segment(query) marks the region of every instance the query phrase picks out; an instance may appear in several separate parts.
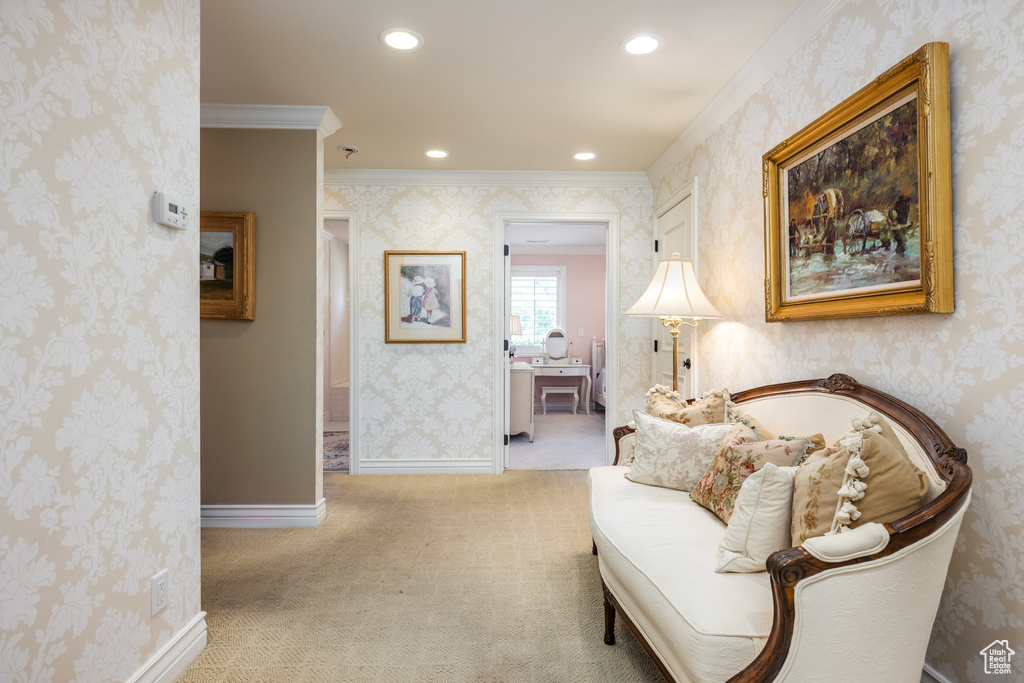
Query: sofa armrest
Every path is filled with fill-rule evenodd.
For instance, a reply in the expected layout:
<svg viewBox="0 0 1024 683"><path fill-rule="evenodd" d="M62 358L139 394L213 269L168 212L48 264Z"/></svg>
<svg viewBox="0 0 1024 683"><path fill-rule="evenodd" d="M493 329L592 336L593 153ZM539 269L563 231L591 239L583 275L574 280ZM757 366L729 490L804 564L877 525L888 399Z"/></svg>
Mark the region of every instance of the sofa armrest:
<svg viewBox="0 0 1024 683"><path fill-rule="evenodd" d="M870 523L839 534L810 538L805 541L802 547L815 558L830 563L841 562L874 554L885 548L891 536L883 524Z"/></svg>
<svg viewBox="0 0 1024 683"><path fill-rule="evenodd" d="M613 430L613 436L616 444L615 459L612 465L619 465L626 466L631 465L633 458L633 450L635 439L635 424L631 422L625 426L618 427Z"/></svg>

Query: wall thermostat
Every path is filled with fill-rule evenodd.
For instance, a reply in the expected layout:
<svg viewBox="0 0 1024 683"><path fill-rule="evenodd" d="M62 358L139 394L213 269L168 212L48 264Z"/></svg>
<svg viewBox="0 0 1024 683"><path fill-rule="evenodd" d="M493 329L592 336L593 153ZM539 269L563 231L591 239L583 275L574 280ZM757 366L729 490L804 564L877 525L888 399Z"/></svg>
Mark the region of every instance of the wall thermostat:
<svg viewBox="0 0 1024 683"><path fill-rule="evenodd" d="M173 228L183 230L187 228L188 212L178 197L168 193L156 192L153 201L153 218L158 223Z"/></svg>

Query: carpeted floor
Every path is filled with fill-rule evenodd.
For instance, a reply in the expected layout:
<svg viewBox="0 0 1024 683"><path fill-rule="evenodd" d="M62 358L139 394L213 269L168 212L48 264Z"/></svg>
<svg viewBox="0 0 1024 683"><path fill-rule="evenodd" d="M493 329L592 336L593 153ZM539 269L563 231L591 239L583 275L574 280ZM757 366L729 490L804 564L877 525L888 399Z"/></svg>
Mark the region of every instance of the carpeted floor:
<svg viewBox="0 0 1024 683"><path fill-rule="evenodd" d="M587 522L585 471L510 471L503 475L359 476L323 475L329 515L319 529L202 529L202 606L208 613L209 645L178 681L182 683L303 683L378 682L497 683L524 681L599 683L661 682L660 675L621 622L617 626L618 645L604 646L600 582Z"/></svg>
<svg viewBox="0 0 1024 683"><path fill-rule="evenodd" d="M323 431L323 470L349 473L349 431Z"/></svg>
<svg viewBox="0 0 1024 683"><path fill-rule="evenodd" d="M550 470L583 469L605 465L605 412L593 410L591 415L586 415L582 409L575 415L563 408L553 408L549 403L549 412L546 416L538 410L534 417L534 441L530 443L528 434L513 435L510 439L509 469Z"/></svg>

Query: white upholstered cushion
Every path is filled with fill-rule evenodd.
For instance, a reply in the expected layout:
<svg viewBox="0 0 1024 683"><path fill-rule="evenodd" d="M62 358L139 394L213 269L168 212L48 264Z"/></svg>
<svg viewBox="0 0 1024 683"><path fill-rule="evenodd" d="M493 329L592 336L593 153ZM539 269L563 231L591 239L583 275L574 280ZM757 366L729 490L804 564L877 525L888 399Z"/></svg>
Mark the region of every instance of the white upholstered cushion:
<svg viewBox="0 0 1024 683"><path fill-rule="evenodd" d="M791 546L791 517L795 467L779 467L769 462L749 476L740 489L728 526L720 546L720 556L716 572L765 572L767 558L774 552Z"/></svg>
<svg viewBox="0 0 1024 683"><path fill-rule="evenodd" d="M590 522L598 552L602 577L632 621L639 627L678 681L723 682L750 663L762 649L772 624L773 608L768 573L714 573L726 526L714 515L692 501L685 492L636 484L624 478L626 467L607 467L591 469L587 481L591 491Z"/></svg>

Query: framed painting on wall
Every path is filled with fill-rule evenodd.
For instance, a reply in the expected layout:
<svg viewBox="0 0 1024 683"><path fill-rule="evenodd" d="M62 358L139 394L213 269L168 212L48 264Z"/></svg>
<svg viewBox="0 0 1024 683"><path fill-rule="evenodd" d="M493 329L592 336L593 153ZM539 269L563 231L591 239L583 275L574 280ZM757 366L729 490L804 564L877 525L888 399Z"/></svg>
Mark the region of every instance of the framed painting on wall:
<svg viewBox="0 0 1024 683"><path fill-rule="evenodd" d="M201 319L254 320L254 214L250 212L226 212L202 211L200 217L200 254L199 259L200 315Z"/></svg>
<svg viewBox="0 0 1024 683"><path fill-rule="evenodd" d="M466 343L466 318L465 252L443 251L385 251L385 343Z"/></svg>
<svg viewBox="0 0 1024 683"><path fill-rule="evenodd" d="M766 321L771 322L927 313L953 312L953 281L948 44L930 42L839 105L767 153L763 158L766 254Z"/></svg>

